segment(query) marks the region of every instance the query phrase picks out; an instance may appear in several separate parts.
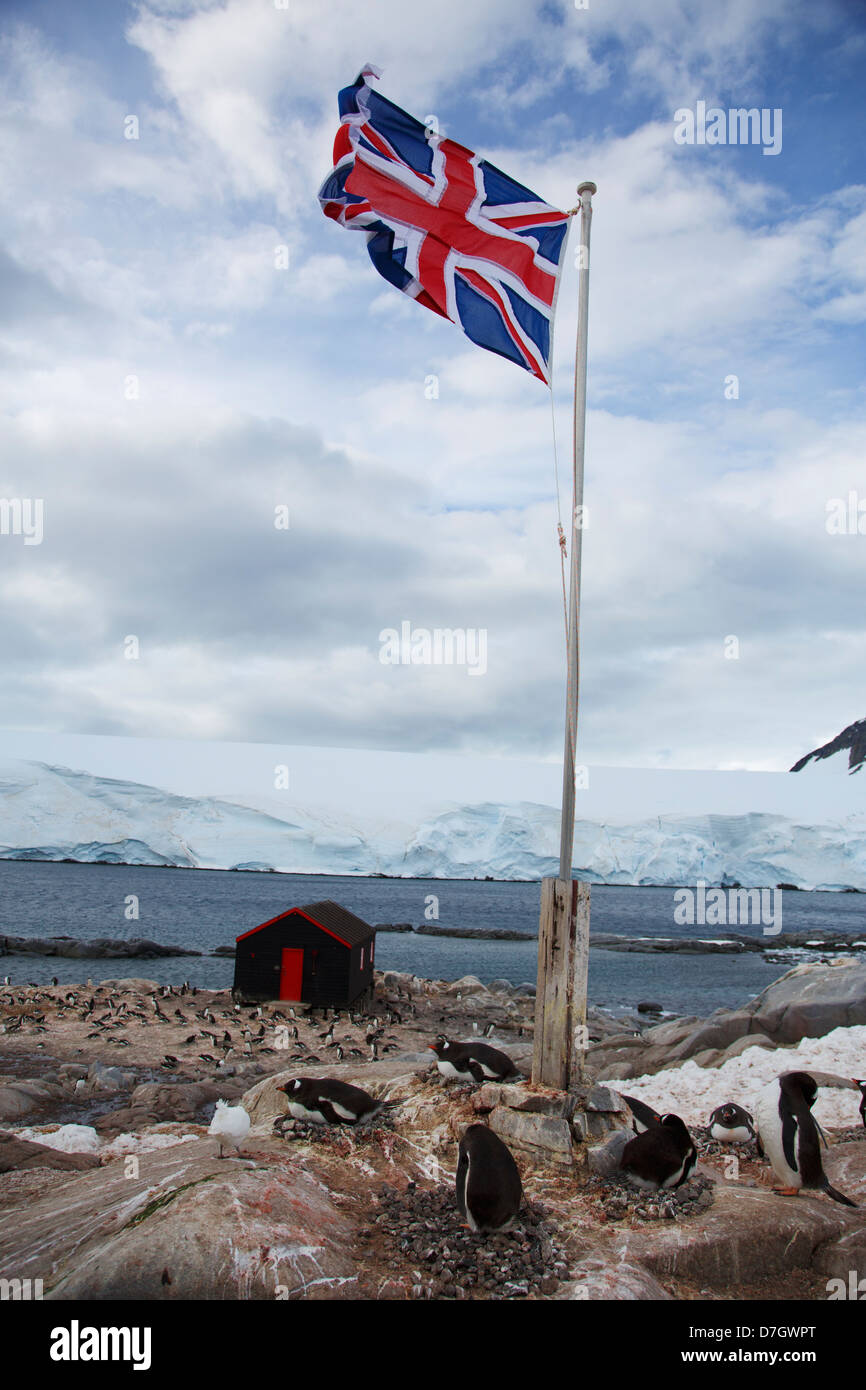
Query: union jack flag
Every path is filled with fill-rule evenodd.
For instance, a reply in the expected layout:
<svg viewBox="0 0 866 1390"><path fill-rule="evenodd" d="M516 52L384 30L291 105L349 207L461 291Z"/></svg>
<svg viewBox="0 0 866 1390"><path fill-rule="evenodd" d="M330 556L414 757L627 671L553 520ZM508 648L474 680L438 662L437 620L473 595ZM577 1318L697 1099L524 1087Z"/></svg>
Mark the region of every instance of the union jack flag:
<svg viewBox="0 0 866 1390"><path fill-rule="evenodd" d="M334 143L334 166L318 194L325 216L366 233L369 256L380 275L424 306L458 324L472 341L513 361L549 385L552 324L568 218L484 159L426 126L370 88L366 79L379 71L367 65L353 85L339 92L340 127Z"/></svg>

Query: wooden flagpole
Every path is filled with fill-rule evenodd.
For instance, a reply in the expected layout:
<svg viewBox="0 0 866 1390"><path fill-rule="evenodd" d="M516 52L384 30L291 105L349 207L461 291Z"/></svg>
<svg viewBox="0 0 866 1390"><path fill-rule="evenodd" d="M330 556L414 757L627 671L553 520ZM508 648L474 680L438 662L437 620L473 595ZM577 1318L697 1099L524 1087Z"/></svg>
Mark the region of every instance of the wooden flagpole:
<svg viewBox="0 0 866 1390"><path fill-rule="evenodd" d="M587 1039L586 1017L590 903L590 884L572 880L579 675L579 624L584 475L590 232L595 183L585 182L578 187L581 215L578 322L575 367L573 427L573 488L568 619L566 720L563 777L559 878L543 880L539 932L538 964L532 1082L561 1090L582 1077Z"/></svg>

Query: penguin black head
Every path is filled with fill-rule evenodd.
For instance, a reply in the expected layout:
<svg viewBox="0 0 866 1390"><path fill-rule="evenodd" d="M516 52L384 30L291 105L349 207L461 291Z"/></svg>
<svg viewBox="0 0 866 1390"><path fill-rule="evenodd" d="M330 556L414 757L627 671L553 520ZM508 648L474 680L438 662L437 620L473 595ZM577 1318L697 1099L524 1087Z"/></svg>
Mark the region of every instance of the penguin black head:
<svg viewBox="0 0 866 1390"><path fill-rule="evenodd" d="M714 1122L731 1129L746 1125L752 1126L753 1118L751 1114L733 1102L728 1102L717 1108L711 1117Z"/></svg>
<svg viewBox="0 0 866 1390"><path fill-rule="evenodd" d="M669 1113L662 1116L661 1121L661 1125L666 1127L678 1141L685 1143L690 1148L692 1144L692 1140L688 1129L681 1117L673 1113Z"/></svg>
<svg viewBox="0 0 866 1390"><path fill-rule="evenodd" d="M291 1095L296 1093L303 1088L304 1082L296 1078L277 1088L279 1090L287 1095Z"/></svg>
<svg viewBox="0 0 866 1390"><path fill-rule="evenodd" d="M807 1073L795 1071L783 1074L779 1078L780 1088L784 1091L800 1094L809 1108L813 1106L818 1094L818 1085L812 1076Z"/></svg>
<svg viewBox="0 0 866 1390"><path fill-rule="evenodd" d="M669 1126L670 1128L678 1130L686 1130L685 1124L681 1117L673 1113L667 1113L661 1117L661 1123Z"/></svg>
<svg viewBox="0 0 866 1390"><path fill-rule="evenodd" d="M438 1034L434 1043L428 1045L428 1050L433 1050L438 1056L447 1052L451 1045L447 1038L444 1034Z"/></svg>

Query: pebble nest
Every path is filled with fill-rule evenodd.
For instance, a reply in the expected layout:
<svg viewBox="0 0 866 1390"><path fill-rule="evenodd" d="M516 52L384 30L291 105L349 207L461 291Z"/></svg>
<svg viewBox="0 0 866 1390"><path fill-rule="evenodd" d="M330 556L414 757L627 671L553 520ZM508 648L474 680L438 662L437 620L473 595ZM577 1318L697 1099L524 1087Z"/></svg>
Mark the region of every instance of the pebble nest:
<svg viewBox="0 0 866 1390"><path fill-rule="evenodd" d="M830 1130L826 1131L829 1144L831 1145L840 1143L862 1141L866 1140L866 1127L859 1125L858 1126L850 1127L844 1129Z"/></svg>
<svg viewBox="0 0 866 1390"><path fill-rule="evenodd" d="M754 1140L748 1140L744 1142L725 1142L712 1138L709 1127L697 1126L691 1126L690 1131L696 1146L700 1160L710 1157L726 1157L733 1154L745 1159L759 1159L757 1146Z"/></svg>
<svg viewBox="0 0 866 1390"><path fill-rule="evenodd" d="M393 1115L385 1110L375 1115L373 1123L349 1124L335 1126L296 1119L289 1115L278 1116L273 1123L273 1136L289 1141L301 1141L326 1147L343 1154L351 1152L364 1144L389 1142L393 1144L397 1137Z"/></svg>
<svg viewBox="0 0 866 1390"><path fill-rule="evenodd" d="M714 1201L714 1183L702 1175L696 1175L679 1188L660 1191L656 1193L634 1187L625 1177L593 1175L588 1181L586 1192L599 1202L604 1220L619 1221L630 1215L644 1222L686 1219L707 1211Z"/></svg>
<svg viewBox="0 0 866 1390"><path fill-rule="evenodd" d="M379 1209L370 1227L360 1233L362 1242L383 1237L390 1256L408 1265L413 1278L412 1293L414 1298L494 1298L507 1299L553 1294L569 1274L568 1262L551 1235L544 1207L524 1204L511 1230L494 1234L473 1233L463 1227L453 1188L422 1189L412 1183L402 1192L385 1183L378 1194Z"/></svg>

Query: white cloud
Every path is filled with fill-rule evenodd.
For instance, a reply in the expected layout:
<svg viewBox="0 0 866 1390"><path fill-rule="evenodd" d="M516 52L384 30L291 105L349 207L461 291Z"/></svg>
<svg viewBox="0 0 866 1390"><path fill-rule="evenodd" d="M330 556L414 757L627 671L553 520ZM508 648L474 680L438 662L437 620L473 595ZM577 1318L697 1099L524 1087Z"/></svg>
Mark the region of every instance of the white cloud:
<svg viewBox="0 0 866 1390"><path fill-rule="evenodd" d="M592 761L788 766L824 730L850 722L863 671L859 537L826 534L826 499L857 486L865 438L856 390L834 376L835 324L855 323L864 302L863 188L794 204L764 159L744 180L722 150L680 151L659 108L677 90L748 75L743 45L760 65L770 43L784 43L781 5L768 0L755 26L753 7L593 2L590 12L536 6L444 3L435 12L295 0L285 12L248 0L202 6L146 3L129 31L160 84L140 102L141 140L122 140L123 107L107 78L23 29L9 41L3 100L7 301L23 311L5 331L7 414L2 425L3 495L45 495L49 530L36 556L4 548L7 722L106 732L557 754L561 743L563 637L548 398L540 385L379 281L355 237L320 219L314 193L331 155L336 93L368 58L385 64L384 93L421 115L498 101L500 145L483 153L551 200L570 207L578 177L596 177L584 589L582 749ZM406 617L416 624L488 628L489 675L381 666L376 634ZM531 113L551 84L576 72L610 109L619 82L643 114L624 134L575 138L566 115L518 131L507 106ZM575 277L570 271L560 302L557 384L563 488L568 484ZM130 630L142 637L142 662L124 663L120 640ZM273 505L290 505L291 532L274 536ZM743 399L724 401L724 373L739 373ZM740 636L741 659L725 660L723 638ZM289 246L289 270L274 269L274 246ZM124 399L128 375L139 376L139 399Z"/></svg>

